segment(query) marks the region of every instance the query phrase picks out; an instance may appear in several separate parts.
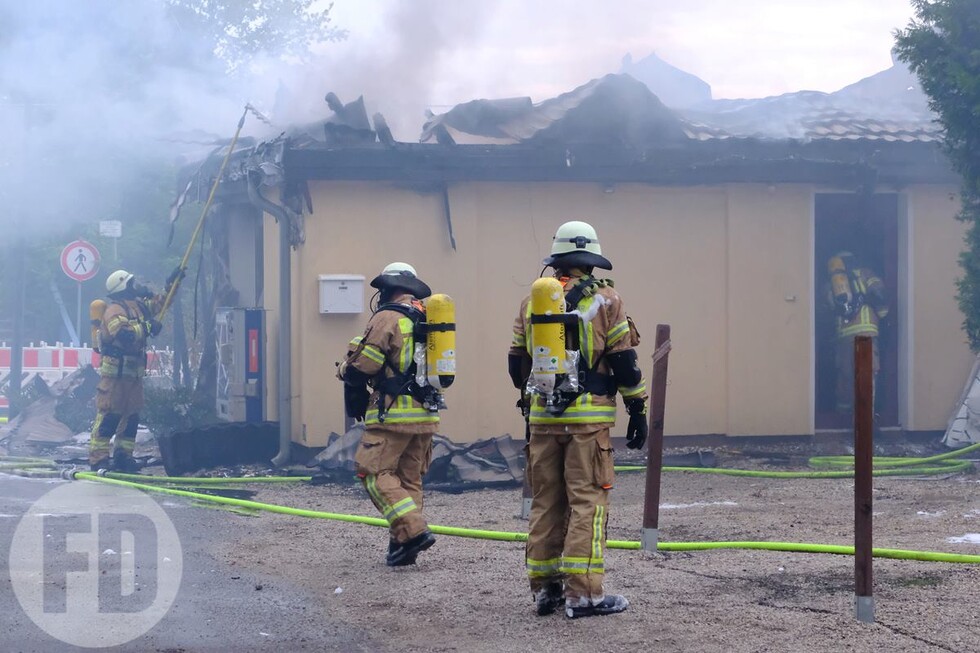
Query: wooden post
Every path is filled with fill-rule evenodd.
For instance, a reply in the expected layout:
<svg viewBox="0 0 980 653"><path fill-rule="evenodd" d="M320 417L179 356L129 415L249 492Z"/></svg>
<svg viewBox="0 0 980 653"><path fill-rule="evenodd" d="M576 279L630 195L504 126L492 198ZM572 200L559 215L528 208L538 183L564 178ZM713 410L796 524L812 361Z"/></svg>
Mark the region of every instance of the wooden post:
<svg viewBox="0 0 980 653"><path fill-rule="evenodd" d="M875 620L874 613L872 562L872 512L873 421L873 342L870 336L855 337L854 350L855 398L854 402L855 464L854 490L855 495L855 613L858 621L872 624Z"/></svg>
<svg viewBox="0 0 980 653"><path fill-rule="evenodd" d="M644 512L641 542L643 551L656 551L659 537L659 510L663 454L663 441L668 364L668 356L670 349L670 326L661 324L657 326L655 352L653 356L653 372L651 380L650 401L648 411L649 417L648 456L644 505Z"/></svg>

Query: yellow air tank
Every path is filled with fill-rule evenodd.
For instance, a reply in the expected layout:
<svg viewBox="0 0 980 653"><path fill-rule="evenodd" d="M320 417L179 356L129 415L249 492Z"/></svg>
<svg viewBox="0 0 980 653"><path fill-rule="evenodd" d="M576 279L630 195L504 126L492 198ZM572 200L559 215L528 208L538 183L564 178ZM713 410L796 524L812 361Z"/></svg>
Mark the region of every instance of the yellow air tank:
<svg viewBox="0 0 980 653"><path fill-rule="evenodd" d="M832 294L835 301L839 306L849 307L853 301L847 268L841 256L833 256L828 263L828 271L830 275Z"/></svg>
<svg viewBox="0 0 980 653"><path fill-rule="evenodd" d="M564 312L564 296L562 284L556 279L548 277L538 279L532 284L530 298L531 318L530 335L532 364L531 369L532 387L544 394L549 394L555 391L557 376L565 374L565 325L560 319Z"/></svg>
<svg viewBox="0 0 980 653"><path fill-rule="evenodd" d="M106 302L101 299L97 299L91 302L89 311L91 330L91 345L94 351L99 353L101 344L101 327L102 319L107 307Z"/></svg>
<svg viewBox="0 0 980 653"><path fill-rule="evenodd" d="M426 341L426 363L428 384L437 389L449 387L454 381L456 369L455 334L455 303L447 294L433 294L426 300L426 311L428 330Z"/></svg>

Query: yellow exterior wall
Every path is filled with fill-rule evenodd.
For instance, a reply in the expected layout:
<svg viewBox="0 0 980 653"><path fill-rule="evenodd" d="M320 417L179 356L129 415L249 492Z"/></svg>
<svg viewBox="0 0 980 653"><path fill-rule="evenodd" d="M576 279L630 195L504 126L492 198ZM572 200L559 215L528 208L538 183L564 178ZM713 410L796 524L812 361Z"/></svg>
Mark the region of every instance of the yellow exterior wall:
<svg viewBox="0 0 980 653"><path fill-rule="evenodd" d="M351 337L360 333L370 315L319 315L317 277L322 274L362 274L367 282L392 260L405 260L437 291L449 293L457 302L458 379L449 391L440 432L462 442L524 430L504 360L517 307L540 272L556 226L568 219L584 219L594 224L614 269L610 274L644 337L638 351L643 371L649 377L656 323L670 323L674 348L670 361L666 431L668 435L720 433L732 435L808 434L813 432L812 341L812 230L813 188L805 185L662 188L630 183L605 188L595 183L464 183L450 186L450 199L457 251L451 249L440 193L421 193L384 182L310 182L315 215L306 217L306 243L293 253L293 384L294 442L323 447L330 433L343 428L342 386L333 375ZM963 228L950 217L956 211L947 189L921 188L909 190L914 257L912 418L906 429L942 429L972 360L963 342L952 287ZM264 306L268 309L269 419L276 417L276 369L278 225L266 216ZM625 432L622 411L614 436ZM934 251L951 252L940 261L928 254ZM365 306L372 291L366 284Z"/></svg>
<svg viewBox="0 0 980 653"><path fill-rule="evenodd" d="M912 237L912 311L911 400L910 430L943 430L971 370L973 359L961 328L962 318L955 299L955 279L961 275L958 259L966 229L965 225L954 219L960 205L955 188L918 186L908 190L908 200Z"/></svg>
<svg viewBox="0 0 980 653"><path fill-rule="evenodd" d="M805 186L777 186L733 185L728 188L727 258L727 381L729 414L727 435L792 435L812 433L813 392L811 378L811 308L813 299L811 225L813 189Z"/></svg>

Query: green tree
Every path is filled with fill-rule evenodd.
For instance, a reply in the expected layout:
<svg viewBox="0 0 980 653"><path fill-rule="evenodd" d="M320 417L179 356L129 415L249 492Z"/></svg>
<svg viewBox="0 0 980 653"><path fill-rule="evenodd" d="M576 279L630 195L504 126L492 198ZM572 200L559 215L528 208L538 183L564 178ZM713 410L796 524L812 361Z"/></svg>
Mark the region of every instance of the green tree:
<svg viewBox="0 0 980 653"><path fill-rule="evenodd" d="M912 0L915 15L906 29L896 32L896 50L900 59L909 65L916 74L943 129L944 146L954 169L962 177L961 208L958 218L967 224L966 248L959 256L964 275L957 281L959 305L964 316L963 326L973 351L980 351L980 3L976 0Z"/></svg>

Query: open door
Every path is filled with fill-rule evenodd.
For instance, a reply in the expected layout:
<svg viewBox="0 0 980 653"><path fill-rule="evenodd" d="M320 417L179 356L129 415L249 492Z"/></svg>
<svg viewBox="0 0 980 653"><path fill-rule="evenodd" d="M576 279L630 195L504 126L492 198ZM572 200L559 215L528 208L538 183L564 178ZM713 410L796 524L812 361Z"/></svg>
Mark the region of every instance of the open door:
<svg viewBox="0 0 980 653"><path fill-rule="evenodd" d="M836 403L836 318L829 296L828 260L836 251L847 250L857 255L865 267L869 267L883 279L890 312L879 326L880 371L876 381L876 426L883 428L898 427L898 301L898 194L890 193L869 195L848 193L818 193L815 198L815 356L816 366L815 429L820 430L851 429L854 415L838 413Z"/></svg>

